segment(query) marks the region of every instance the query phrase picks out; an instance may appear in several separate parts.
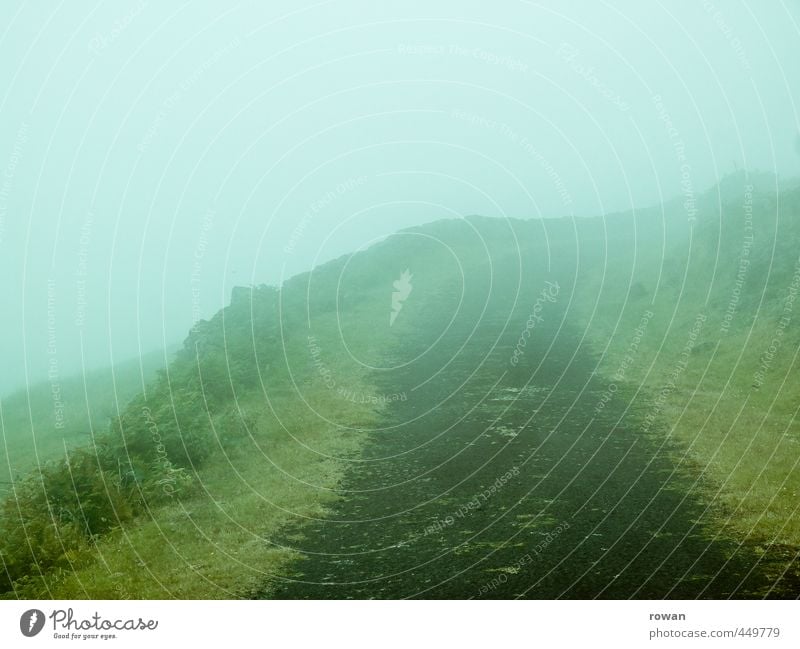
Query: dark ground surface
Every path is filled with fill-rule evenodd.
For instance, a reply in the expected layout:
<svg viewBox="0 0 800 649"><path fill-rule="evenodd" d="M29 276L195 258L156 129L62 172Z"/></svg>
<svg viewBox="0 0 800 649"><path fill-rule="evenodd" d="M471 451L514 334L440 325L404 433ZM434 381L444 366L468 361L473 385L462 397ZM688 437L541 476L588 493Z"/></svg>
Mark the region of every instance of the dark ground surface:
<svg viewBox="0 0 800 649"><path fill-rule="evenodd" d="M404 343L410 350L428 349L419 360L375 377L384 393L407 393L408 399L390 404L383 430L375 431L360 463L353 464L343 485L344 497L325 520L289 530L281 541L304 553L271 596L284 599L314 598L695 598L798 597L797 574L782 577L787 563L775 552L764 553L752 543L717 537L712 517L690 470L676 470L674 456L657 433L644 437L640 424L649 399L640 396L629 409L630 397L619 391L598 415L594 410L609 383L594 372L596 361L580 343L580 334L566 327L564 294L554 303L546 303L516 368L509 361L532 308L530 297L511 308L510 297L493 296L491 303L471 300L434 347L428 347L441 323L421 328ZM480 496L502 476L509 478L492 493Z"/></svg>

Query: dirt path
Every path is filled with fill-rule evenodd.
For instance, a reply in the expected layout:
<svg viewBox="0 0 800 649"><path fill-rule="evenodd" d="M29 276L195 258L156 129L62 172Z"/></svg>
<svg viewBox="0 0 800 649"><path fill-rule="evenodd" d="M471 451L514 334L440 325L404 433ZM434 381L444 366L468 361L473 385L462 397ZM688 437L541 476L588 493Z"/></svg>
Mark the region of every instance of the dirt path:
<svg viewBox="0 0 800 649"><path fill-rule="evenodd" d="M518 308L508 325L505 318L487 318L485 313L507 313L496 305L487 311L465 309L437 345L416 362L375 376L385 393L408 393L408 400L393 402L383 431L374 433L361 464L354 465L345 483L345 497L326 520L289 531L282 541L299 549L304 555L272 596L282 598L658 598L797 597L797 584L780 577L784 564L735 539L716 539L710 512L692 487L693 478L675 470L667 451L639 434L641 413L624 413L627 399L619 393L596 415L595 408L608 385L594 373L596 362L578 343L578 336L566 328L556 306L535 326L516 367L509 362L529 313ZM424 348L428 342L422 332L408 346Z"/></svg>

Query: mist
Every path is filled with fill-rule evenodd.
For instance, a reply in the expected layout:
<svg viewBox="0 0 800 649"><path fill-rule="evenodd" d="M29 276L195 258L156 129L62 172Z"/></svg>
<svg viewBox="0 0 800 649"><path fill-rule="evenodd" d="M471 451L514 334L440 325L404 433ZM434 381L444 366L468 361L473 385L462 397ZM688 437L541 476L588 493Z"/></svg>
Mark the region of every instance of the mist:
<svg viewBox="0 0 800 649"><path fill-rule="evenodd" d="M194 324L227 305L234 285L280 284L291 276L379 241L397 230L437 220L475 214L526 219L598 215L641 208L679 197L689 219L696 218L696 197L735 169L760 170L784 178L798 175L800 11L793 3L661 2L442 2L192 3L177 7L138 0L85 6L12 3L0 38L2 98L0 108L0 262L6 288L0 342L4 369L0 390L3 394L37 380L81 372L181 342Z"/></svg>

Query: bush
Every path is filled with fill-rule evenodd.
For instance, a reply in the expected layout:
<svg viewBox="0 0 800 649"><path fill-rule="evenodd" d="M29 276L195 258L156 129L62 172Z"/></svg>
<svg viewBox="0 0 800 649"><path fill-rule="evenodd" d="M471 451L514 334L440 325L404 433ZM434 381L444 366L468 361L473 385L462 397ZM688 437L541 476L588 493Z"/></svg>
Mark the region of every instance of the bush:
<svg viewBox="0 0 800 649"><path fill-rule="evenodd" d="M107 433L96 437L91 448L70 451L64 460L48 465L15 485L14 492L0 504L0 592L10 591L15 585L33 593L45 570L70 570L83 552L90 549L94 538L131 520L150 506L182 492L192 483L188 469L198 467L216 446L208 412L231 411L231 422L226 421L221 434L231 441L246 437L248 425L256 423L246 417L234 416L230 404L237 394L258 384L258 355L268 356L274 347L276 332L275 311L277 292L265 286L254 292L254 299L228 308L210 321L200 323L170 366L148 390L147 396L136 397L110 425Z"/></svg>

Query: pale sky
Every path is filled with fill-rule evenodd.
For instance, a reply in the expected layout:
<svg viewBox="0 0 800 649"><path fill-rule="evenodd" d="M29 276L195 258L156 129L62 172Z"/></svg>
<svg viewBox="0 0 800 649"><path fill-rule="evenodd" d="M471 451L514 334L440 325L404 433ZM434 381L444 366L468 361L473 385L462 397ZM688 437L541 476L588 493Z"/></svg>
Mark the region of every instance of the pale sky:
<svg viewBox="0 0 800 649"><path fill-rule="evenodd" d="M526 2L405 1L257 2L8 2L0 34L0 265L6 288L2 324L0 393L45 376L54 359L61 376L182 341L196 317L208 318L227 302L232 285L273 283L413 224L473 214L530 218L599 214L650 205L689 191L702 192L735 167L799 176L800 14L796 3L724 1Z"/></svg>

